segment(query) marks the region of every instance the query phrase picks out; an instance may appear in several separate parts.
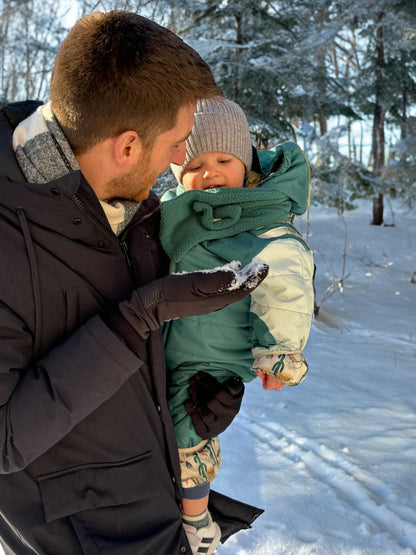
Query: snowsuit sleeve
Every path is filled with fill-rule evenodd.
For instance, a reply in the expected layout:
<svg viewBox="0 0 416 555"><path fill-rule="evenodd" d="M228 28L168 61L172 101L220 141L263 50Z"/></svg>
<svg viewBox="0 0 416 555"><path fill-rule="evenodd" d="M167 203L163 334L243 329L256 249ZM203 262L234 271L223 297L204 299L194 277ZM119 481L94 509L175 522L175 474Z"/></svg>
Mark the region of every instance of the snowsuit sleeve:
<svg viewBox="0 0 416 555"><path fill-rule="evenodd" d="M53 349L36 364L29 368L32 349L32 337L20 319L5 306L0 308L0 450L0 473L10 473L24 468L64 437L80 422L114 394L129 377L143 364L104 323L98 316L86 322L64 342Z"/></svg>
<svg viewBox="0 0 416 555"><path fill-rule="evenodd" d="M267 246L255 256L269 265L269 272L267 277L263 282L251 295L251 324L255 335L254 346L252 350L255 359L268 355L281 355L297 353L301 353L308 339L312 318L314 301L313 282L314 265L312 252L297 232L293 226L282 226L270 230L258 236L268 240ZM255 367L259 362L255 361Z"/></svg>

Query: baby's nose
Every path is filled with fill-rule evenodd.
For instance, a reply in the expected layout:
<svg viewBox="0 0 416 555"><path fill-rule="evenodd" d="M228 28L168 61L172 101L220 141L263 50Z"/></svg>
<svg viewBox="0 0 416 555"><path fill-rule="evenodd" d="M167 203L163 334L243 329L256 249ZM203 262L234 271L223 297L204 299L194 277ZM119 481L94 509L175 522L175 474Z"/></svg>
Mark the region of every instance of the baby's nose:
<svg viewBox="0 0 416 555"><path fill-rule="evenodd" d="M204 173L203 176L203 178L208 178L215 174L215 169L213 168L207 168Z"/></svg>

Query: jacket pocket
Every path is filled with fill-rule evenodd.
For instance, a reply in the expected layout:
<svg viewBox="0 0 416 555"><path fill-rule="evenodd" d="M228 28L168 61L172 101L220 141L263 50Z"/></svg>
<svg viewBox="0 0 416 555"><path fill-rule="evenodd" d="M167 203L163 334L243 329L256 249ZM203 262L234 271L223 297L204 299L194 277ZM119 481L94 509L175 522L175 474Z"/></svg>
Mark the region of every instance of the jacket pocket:
<svg viewBox="0 0 416 555"><path fill-rule="evenodd" d="M157 489L156 479L153 472L151 451L138 456L114 463L96 463L78 466L37 477L44 509L46 522L51 522L58 519L84 511L104 507L122 505L151 497Z"/></svg>

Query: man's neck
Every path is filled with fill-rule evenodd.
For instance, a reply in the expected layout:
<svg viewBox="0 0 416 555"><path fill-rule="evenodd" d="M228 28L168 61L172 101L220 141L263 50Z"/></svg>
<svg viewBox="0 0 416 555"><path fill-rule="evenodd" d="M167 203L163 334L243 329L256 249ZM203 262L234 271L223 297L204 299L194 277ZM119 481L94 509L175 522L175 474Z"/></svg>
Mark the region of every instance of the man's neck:
<svg viewBox="0 0 416 555"><path fill-rule="evenodd" d="M76 156L81 171L99 200L104 201L108 200L106 197L105 186L111 179L115 177L112 161L112 139L108 139L90 148L87 152Z"/></svg>

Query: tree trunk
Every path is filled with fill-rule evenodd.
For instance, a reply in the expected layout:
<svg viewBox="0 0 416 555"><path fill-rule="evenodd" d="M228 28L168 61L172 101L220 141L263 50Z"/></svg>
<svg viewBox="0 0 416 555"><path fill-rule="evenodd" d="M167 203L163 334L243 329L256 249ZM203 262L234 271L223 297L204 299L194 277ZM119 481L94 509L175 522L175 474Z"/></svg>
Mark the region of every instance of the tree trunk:
<svg viewBox="0 0 416 555"><path fill-rule="evenodd" d="M326 61L326 57L328 52L328 46L325 44L317 48L315 54L316 66L320 78L318 82L318 90L320 94L317 97L318 99L325 98L328 77L328 73ZM326 115L323 115L323 111L319 101L318 103L314 108L313 120L318 122L320 135L322 137L328 133L328 124ZM320 33L330 21L329 12L324 6L324 9L319 9L313 14L316 28ZM321 161L321 163L328 163L328 161L321 151L318 157Z"/></svg>
<svg viewBox="0 0 416 555"><path fill-rule="evenodd" d="M402 95L402 106L401 129L401 140L404 140L407 136L407 121L408 101L409 103L408 94L407 77L405 68L407 64L407 60L403 58L402 62L403 72ZM404 54L401 55L404 57Z"/></svg>
<svg viewBox="0 0 416 555"><path fill-rule="evenodd" d="M234 99L238 102L239 98L240 82L240 55L241 55L239 46L236 47L235 53L236 65L235 63L234 76L233 91ZM237 46L242 44L242 17L241 13L235 13L236 27L236 42Z"/></svg>
<svg viewBox="0 0 416 555"><path fill-rule="evenodd" d="M373 225L382 225L383 221L384 207L383 195L381 192L378 196L373 199L373 219L371 223Z"/></svg>
<svg viewBox="0 0 416 555"><path fill-rule="evenodd" d="M379 176L385 164L385 110L383 101L384 91L384 45L383 26L384 12L380 12L377 16L378 27L376 37L377 37L376 48L376 63L375 102L372 139L371 163L375 174ZM378 197L373 199L373 216L372 225L382 225L383 221L383 194L379 193Z"/></svg>

